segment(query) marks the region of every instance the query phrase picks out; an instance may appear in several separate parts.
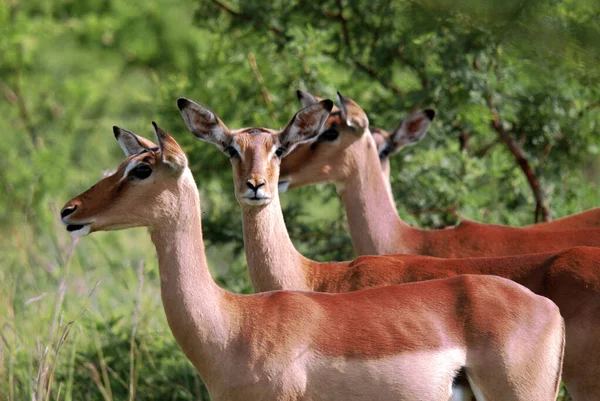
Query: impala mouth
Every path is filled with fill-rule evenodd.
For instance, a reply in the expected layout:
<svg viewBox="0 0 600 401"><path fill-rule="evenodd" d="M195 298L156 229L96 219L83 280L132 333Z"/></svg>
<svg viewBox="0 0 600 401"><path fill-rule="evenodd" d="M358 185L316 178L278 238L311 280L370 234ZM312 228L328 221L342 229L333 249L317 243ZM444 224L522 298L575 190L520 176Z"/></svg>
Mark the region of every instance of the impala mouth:
<svg viewBox="0 0 600 401"><path fill-rule="evenodd" d="M244 203L249 204L247 205L258 206L263 205L267 203L271 200L271 197L267 196L245 196L241 199L243 199Z"/></svg>
<svg viewBox="0 0 600 401"><path fill-rule="evenodd" d="M91 223L65 223L66 225L66 229L72 237L80 237L89 234L91 227Z"/></svg>
<svg viewBox="0 0 600 401"><path fill-rule="evenodd" d="M68 232L77 231L85 227L85 224L68 224L66 228Z"/></svg>

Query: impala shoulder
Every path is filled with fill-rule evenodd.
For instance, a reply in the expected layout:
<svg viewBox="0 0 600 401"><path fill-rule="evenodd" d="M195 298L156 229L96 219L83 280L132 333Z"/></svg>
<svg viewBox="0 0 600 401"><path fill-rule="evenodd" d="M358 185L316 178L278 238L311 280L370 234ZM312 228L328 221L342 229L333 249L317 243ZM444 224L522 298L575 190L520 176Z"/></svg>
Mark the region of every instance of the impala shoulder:
<svg viewBox="0 0 600 401"><path fill-rule="evenodd" d="M579 288L584 287L587 291L592 290L596 292L600 292L600 248L583 247L574 247L559 251L556 255L550 268L550 274L553 280L560 283L567 288ZM572 282L572 285L567 286L566 282Z"/></svg>
<svg viewBox="0 0 600 401"><path fill-rule="evenodd" d="M579 262L590 263L600 263L600 248L595 247L581 246L576 246L559 251L558 256L570 260Z"/></svg>

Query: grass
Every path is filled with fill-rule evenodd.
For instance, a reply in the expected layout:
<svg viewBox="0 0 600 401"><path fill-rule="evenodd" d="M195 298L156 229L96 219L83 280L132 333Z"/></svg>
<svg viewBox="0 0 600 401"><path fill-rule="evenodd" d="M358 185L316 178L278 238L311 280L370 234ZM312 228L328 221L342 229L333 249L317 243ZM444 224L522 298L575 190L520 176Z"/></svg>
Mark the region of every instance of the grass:
<svg viewBox="0 0 600 401"><path fill-rule="evenodd" d="M52 228L40 231L34 224L26 224L1 234L8 240L2 245L3 262L0 271L0 400L66 401L75 400L208 400L208 395L198 375L179 349L168 328L160 300L158 277L153 247L143 230L102 235L96 240L72 241L60 225L52 223ZM131 253L148 255L148 261L123 259L124 249L132 249Z"/></svg>

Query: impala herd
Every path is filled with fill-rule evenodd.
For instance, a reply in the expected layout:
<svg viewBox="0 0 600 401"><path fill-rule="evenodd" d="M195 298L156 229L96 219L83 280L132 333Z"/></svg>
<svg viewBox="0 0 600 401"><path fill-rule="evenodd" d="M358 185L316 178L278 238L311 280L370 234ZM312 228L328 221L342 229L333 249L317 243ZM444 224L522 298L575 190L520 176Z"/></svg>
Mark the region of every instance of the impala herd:
<svg viewBox="0 0 600 401"><path fill-rule="evenodd" d="M452 229L422 230L407 225L398 215L390 185L390 157L403 147L422 140L436 114L430 109L410 114L393 132L370 128L368 117L356 102L337 93L338 107L309 93L297 91L302 107L282 130L255 128L230 129L212 110L183 97L176 102L188 129L199 139L216 145L232 162L235 195L242 212L244 246L251 280L257 295L240 295L224 291L210 277L203 241L199 193L186 156L176 140L153 122L156 143L116 126L113 132L126 157L116 171L67 203L60 213L67 230L76 237L99 231L147 226L158 255L163 306L173 335L206 384L212 400L266 400L547 401L556 400L561 377L574 401L600 400L600 211L596 209L550 222L520 229L465 220ZM351 261L321 263L306 258L296 250L287 232L278 192L321 182L335 183L346 212L352 244L359 257Z"/></svg>

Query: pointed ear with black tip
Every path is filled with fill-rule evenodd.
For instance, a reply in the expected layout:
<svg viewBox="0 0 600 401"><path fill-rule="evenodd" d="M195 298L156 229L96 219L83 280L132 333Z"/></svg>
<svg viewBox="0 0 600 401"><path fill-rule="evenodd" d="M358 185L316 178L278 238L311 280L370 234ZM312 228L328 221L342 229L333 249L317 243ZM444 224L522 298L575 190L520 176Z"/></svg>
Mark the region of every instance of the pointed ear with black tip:
<svg viewBox="0 0 600 401"><path fill-rule="evenodd" d="M148 149L157 148L157 145L150 141L142 137L137 135L132 132L116 126L113 126L113 131L114 135L125 154L128 157L132 155L137 154L144 150Z"/></svg>
<svg viewBox="0 0 600 401"><path fill-rule="evenodd" d="M321 99L315 96L308 92L300 90L296 90L298 91L296 93L299 100L303 107L307 107L311 105L317 104Z"/></svg>
<svg viewBox="0 0 600 401"><path fill-rule="evenodd" d="M185 153L175 139L166 132L164 131L153 121L152 123L161 153L162 162L178 172L184 171L188 164Z"/></svg>
<svg viewBox="0 0 600 401"><path fill-rule="evenodd" d="M369 126L369 121L367 116L365 112L354 101L347 97L343 97L338 91L337 94L337 99L340 106L341 113L346 122L346 125L351 128L360 136L368 130Z"/></svg>
<svg viewBox="0 0 600 401"><path fill-rule="evenodd" d="M435 112L430 109L426 109L426 110L413 113L406 117L400 125L398 129L392 134L391 139L396 151L405 146L413 145L423 139L428 131L432 121L435 116Z"/></svg>
<svg viewBox="0 0 600 401"><path fill-rule="evenodd" d="M204 141L210 142L216 145L222 150L228 147L231 140L227 126L209 109L186 98L178 98L177 105L189 130L198 138Z"/></svg>
<svg viewBox="0 0 600 401"><path fill-rule="evenodd" d="M294 147L301 143L309 142L317 138L321 132L324 124L333 106L333 101L326 99L310 106L304 108L298 112L296 114L282 131L279 135L280 144L286 153L292 151Z"/></svg>

